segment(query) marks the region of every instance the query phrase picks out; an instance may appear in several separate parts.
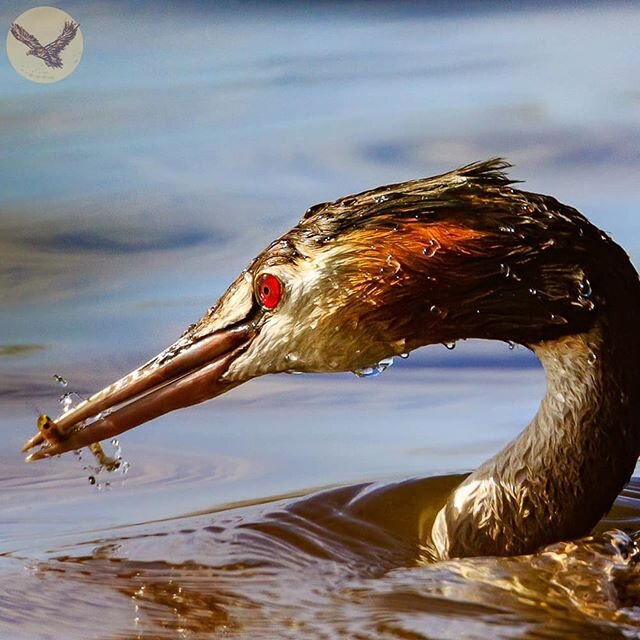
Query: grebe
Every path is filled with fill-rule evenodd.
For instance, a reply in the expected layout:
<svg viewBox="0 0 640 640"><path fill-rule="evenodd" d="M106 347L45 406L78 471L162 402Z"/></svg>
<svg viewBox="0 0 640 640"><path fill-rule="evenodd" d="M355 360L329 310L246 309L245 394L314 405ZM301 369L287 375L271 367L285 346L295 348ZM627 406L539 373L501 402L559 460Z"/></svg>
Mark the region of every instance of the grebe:
<svg viewBox="0 0 640 640"><path fill-rule="evenodd" d="M52 421L25 445L25 451L42 445L26 459L35 460L85 446L113 436L167 412L207 400L262 374L292 371L329 372L358 370L425 345L476 337L524 344L538 356L546 372L547 392L535 417L523 432L455 488L434 521L430 542L440 557L529 554L545 544L586 535L606 512L632 473L640 451L640 397L635 392L640 366L640 281L625 251L574 209L550 197L517 190L503 171L511 165L495 158L430 178L385 186L310 207L298 225L268 246L241 274L204 317L155 358Z"/></svg>

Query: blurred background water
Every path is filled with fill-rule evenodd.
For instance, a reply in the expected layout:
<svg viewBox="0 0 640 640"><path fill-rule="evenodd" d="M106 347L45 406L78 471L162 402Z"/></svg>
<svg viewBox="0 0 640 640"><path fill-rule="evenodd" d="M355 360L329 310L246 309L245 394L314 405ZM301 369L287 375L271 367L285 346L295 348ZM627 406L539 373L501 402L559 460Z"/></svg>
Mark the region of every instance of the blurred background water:
<svg viewBox="0 0 640 640"><path fill-rule="evenodd" d="M86 47L78 70L58 84L36 85L17 75L3 54L0 58L0 421L5 439L0 455L0 553L34 559L97 531L333 485L467 471L494 452L532 417L544 387L541 370L525 349L471 341L450 352L440 346L425 348L372 381L349 376L282 376L255 381L214 402L164 417L121 438L131 474L100 492L86 482L88 472L73 457L25 466L19 450L40 412L57 413L60 392L51 375L62 374L75 392L90 393L159 351L208 308L256 253L295 223L309 205L381 184L439 173L462 164L500 154L516 164L510 175L526 181L525 189L548 193L578 208L625 246L635 263L640 256L640 220L635 211L640 192L640 91L638 87L640 8L637 2L364 2L273 3L125 1L57 2L80 23ZM6 29L29 4L7 0L0 5L0 27Z"/></svg>

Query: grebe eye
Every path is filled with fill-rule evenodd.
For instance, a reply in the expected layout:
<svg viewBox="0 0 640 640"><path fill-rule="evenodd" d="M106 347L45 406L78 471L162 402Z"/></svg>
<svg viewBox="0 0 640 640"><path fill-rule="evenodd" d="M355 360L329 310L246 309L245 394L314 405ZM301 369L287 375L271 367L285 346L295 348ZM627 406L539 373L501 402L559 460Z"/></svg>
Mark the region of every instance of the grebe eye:
<svg viewBox="0 0 640 640"><path fill-rule="evenodd" d="M271 274L267 273L259 276L256 282L256 290L258 299L260 303L265 309L270 310L274 309L278 304L281 298L282 292L282 285L279 279Z"/></svg>

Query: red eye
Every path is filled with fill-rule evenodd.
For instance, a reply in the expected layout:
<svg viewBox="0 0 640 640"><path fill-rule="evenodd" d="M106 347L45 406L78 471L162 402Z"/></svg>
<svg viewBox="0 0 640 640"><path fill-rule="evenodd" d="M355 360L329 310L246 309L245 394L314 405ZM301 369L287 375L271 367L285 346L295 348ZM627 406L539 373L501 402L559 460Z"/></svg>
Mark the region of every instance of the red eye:
<svg viewBox="0 0 640 640"><path fill-rule="evenodd" d="M280 280L275 276L271 274L262 274L257 281L257 295L260 302L263 307L269 310L274 309L278 304L281 298L282 290L282 286Z"/></svg>

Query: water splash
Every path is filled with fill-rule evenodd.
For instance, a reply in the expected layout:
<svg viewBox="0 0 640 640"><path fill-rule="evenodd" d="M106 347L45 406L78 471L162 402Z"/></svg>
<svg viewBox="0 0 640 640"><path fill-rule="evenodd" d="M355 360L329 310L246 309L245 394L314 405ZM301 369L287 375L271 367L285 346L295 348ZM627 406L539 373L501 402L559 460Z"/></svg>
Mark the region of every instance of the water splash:
<svg viewBox="0 0 640 640"><path fill-rule="evenodd" d="M60 385L65 387L68 386L68 381L60 375L58 374L53 374L53 376L52 376Z"/></svg>
<svg viewBox="0 0 640 640"><path fill-rule="evenodd" d="M71 408L73 404L72 392L66 392L58 399L61 404L63 409L63 413L67 413Z"/></svg>
<svg viewBox="0 0 640 640"><path fill-rule="evenodd" d="M373 365L360 369L354 370L353 373L357 376L362 378L366 378L378 376L392 366L394 361L393 357L386 358Z"/></svg>
<svg viewBox="0 0 640 640"><path fill-rule="evenodd" d="M129 471L130 465L123 457L120 442L114 437L110 442L115 451L111 456L105 455L100 443L96 443L97 451L92 451L92 457L91 462L85 462L83 458L83 450L74 450L73 453L77 460L81 463L83 471L89 472L88 479L89 484L98 490L111 489L111 481L99 481L98 476L103 473L111 473L117 471L123 476ZM85 400L81 395L74 391L67 391L59 397L63 414L69 412L76 402L81 402ZM52 375L60 385L66 387L70 385L68 381L58 374ZM113 409L108 409L95 415L96 421L110 414ZM79 424L85 425L85 421Z"/></svg>
<svg viewBox="0 0 640 640"><path fill-rule="evenodd" d="M114 462L110 465L100 464L93 456L90 462L83 462L83 458L82 451L75 451L76 458L82 463L82 470L89 473L87 479L90 485L94 487L99 491L108 490L112 489L112 484L111 480L102 479L106 474L110 474L117 471L121 476L125 476L130 470L130 463L123 459L122 448L118 439L114 438L109 442L114 449L114 451L108 458Z"/></svg>

